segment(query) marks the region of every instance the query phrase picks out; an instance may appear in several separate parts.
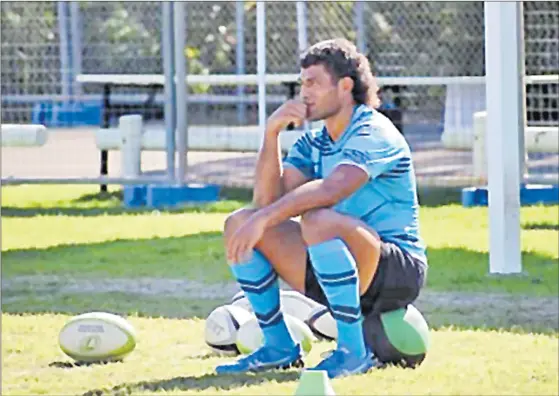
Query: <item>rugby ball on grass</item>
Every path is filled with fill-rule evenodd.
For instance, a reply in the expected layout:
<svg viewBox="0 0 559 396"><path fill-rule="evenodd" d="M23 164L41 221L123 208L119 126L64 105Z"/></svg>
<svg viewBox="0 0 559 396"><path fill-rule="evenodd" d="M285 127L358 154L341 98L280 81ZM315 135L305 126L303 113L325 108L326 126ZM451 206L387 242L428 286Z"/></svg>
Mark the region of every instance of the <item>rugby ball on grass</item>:
<svg viewBox="0 0 559 396"><path fill-rule="evenodd" d="M313 310L323 306L299 292L292 290L280 290L280 301L282 312L295 317L302 321L305 321ZM232 299L231 305L242 307L252 313L252 306L242 291L239 291Z"/></svg>
<svg viewBox="0 0 559 396"><path fill-rule="evenodd" d="M136 345L136 333L133 327L127 320L120 316L109 313L101 312L90 312L73 317L64 325L59 334L59 344L60 348L66 355L79 362L94 362L117 361L121 360L127 355L135 349Z"/></svg>
<svg viewBox="0 0 559 396"><path fill-rule="evenodd" d="M319 338L329 340L329 341L336 340L338 336L337 325L335 320L327 307L322 306L313 310L310 314L306 322L313 333Z"/></svg>
<svg viewBox="0 0 559 396"><path fill-rule="evenodd" d="M263 335L255 315L252 318L241 326L237 332L237 337L236 344L241 354L250 354L261 346L263 342ZM301 344L301 348L305 354L309 353L312 348L312 342L316 339L308 326L301 320L288 314L284 314L284 318L289 329L295 341Z"/></svg>
<svg viewBox="0 0 559 396"><path fill-rule="evenodd" d="M255 316L241 307L230 305L224 305L214 309L207 318L205 324L205 341L212 351L219 355L230 356L235 356L240 353L236 345L237 331L242 325Z"/></svg>

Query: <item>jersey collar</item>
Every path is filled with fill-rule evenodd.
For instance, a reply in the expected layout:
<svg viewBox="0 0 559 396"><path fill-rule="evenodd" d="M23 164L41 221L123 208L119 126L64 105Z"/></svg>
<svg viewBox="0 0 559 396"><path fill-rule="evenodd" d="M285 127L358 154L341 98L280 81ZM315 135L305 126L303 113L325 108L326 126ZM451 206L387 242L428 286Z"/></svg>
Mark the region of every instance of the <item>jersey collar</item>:
<svg viewBox="0 0 559 396"><path fill-rule="evenodd" d="M326 126L323 126L322 131L322 140L328 142L332 147L337 147L342 145L352 136L359 130L359 126L366 120L371 118L373 114L374 110L370 107L366 105L360 104L362 105L354 105L353 111L350 123L339 139L337 141L333 141L327 131Z"/></svg>

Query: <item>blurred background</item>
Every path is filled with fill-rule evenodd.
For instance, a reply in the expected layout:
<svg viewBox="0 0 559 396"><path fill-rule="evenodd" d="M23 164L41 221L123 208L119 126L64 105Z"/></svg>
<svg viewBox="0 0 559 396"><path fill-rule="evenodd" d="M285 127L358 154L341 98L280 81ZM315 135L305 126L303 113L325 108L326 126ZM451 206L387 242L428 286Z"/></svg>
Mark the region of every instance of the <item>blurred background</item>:
<svg viewBox="0 0 559 396"><path fill-rule="evenodd" d="M41 124L49 128L46 142L2 143L2 178L65 179L97 178L102 171L98 130L118 125L118 117L125 114L142 114L146 128L164 128L166 110L164 86L157 78L164 75L165 55L163 37L170 29L163 16L163 4L158 2L22 2L2 1L1 6L1 115L3 124ZM484 60L484 2L345 2L266 2L266 74L279 76L299 73L298 60L302 36L309 45L327 38L344 37L354 42L368 57L381 86L382 111L392 118L411 145L419 183L428 186L464 186L484 180L474 168L473 141L473 113L485 109ZM258 86L253 83L241 83L232 77L257 74L256 1L184 2L186 43L183 53L189 74L205 76L201 83L189 84L187 101L177 105L186 112L190 129L210 142L197 146L193 138L188 149L187 180L214 182L229 186L249 187L252 183L253 168L259 137L255 134L250 145L240 144L234 128L258 126ZM524 57L526 80L526 119L529 128L557 129L559 125L559 3L554 1L524 2ZM527 150L525 181L557 181L559 173L559 156L554 145L537 144ZM277 82L266 85L266 110L268 115L287 98L297 93L296 84ZM142 175L161 175L167 165L165 148L144 150L141 156ZM120 150L109 150L106 164L108 175L116 177L121 174ZM80 80L79 75L116 75L112 84ZM122 85L122 75L145 75L147 83ZM220 74L228 77L227 81L217 80Z"/></svg>

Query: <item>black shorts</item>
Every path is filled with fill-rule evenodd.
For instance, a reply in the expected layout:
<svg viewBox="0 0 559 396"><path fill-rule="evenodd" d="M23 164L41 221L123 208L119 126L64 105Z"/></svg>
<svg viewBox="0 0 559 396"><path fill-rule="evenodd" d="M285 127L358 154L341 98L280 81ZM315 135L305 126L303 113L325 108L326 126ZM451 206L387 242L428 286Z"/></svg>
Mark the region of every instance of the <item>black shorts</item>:
<svg viewBox="0 0 559 396"><path fill-rule="evenodd" d="M381 252L377 269L370 286L361 297L361 306L364 317L372 312L377 314L405 307L416 299L425 282L427 270L427 265L422 261L411 256L394 243L382 241L381 246ZM309 255L307 257L307 263L305 285L305 295L319 303L328 306L328 301L322 289L315 276Z"/></svg>

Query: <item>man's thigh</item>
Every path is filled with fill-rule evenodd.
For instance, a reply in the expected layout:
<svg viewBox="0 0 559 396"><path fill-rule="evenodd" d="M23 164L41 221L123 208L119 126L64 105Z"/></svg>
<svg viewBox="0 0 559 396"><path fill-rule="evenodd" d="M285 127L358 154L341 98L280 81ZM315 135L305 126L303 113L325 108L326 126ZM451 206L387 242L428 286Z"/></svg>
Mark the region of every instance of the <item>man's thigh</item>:
<svg viewBox="0 0 559 396"><path fill-rule="evenodd" d="M335 238L342 239L350 251L356 261L359 274L361 302L364 313L376 310L381 312L402 307L415 300L423 283L425 269L423 264L406 253L393 243L382 241L374 229L365 223L358 219L338 213L331 209L318 209L303 216L303 236L307 244L311 245ZM307 257L308 265L305 281L306 294L311 298L326 305L327 301L312 269L311 259Z"/></svg>
<svg viewBox="0 0 559 396"><path fill-rule="evenodd" d="M376 272L380 254L380 250L381 240L375 230L361 220L339 213L331 209L317 209L304 214L301 221L302 225L303 237L307 245L313 245L337 238L343 240L356 262L359 276L360 295L362 295L369 287Z"/></svg>
<svg viewBox="0 0 559 396"><path fill-rule="evenodd" d="M361 299L363 314L371 313L378 314L402 308L415 301L418 296L420 291L424 284L427 270L426 264L408 254L397 245L392 242L381 242L381 250L377 272L375 277L371 285Z"/></svg>
<svg viewBox="0 0 559 396"><path fill-rule="evenodd" d="M409 256L393 243L381 242L381 250L377 268L371 283L361 296L360 301L363 315L367 315L371 313L378 314L405 307L416 299L424 283L427 270L425 264ZM328 307L328 301L312 269L312 261L307 256L307 268L305 282L305 294L310 298Z"/></svg>

